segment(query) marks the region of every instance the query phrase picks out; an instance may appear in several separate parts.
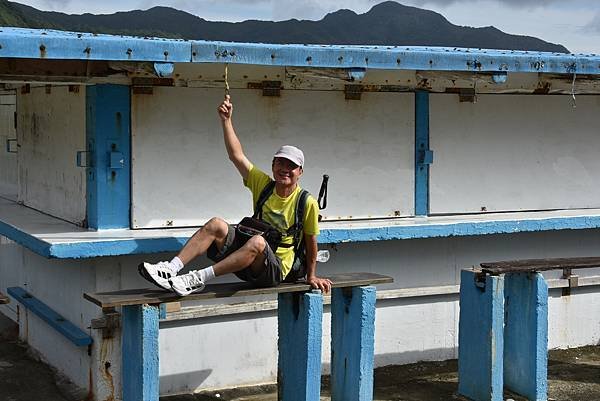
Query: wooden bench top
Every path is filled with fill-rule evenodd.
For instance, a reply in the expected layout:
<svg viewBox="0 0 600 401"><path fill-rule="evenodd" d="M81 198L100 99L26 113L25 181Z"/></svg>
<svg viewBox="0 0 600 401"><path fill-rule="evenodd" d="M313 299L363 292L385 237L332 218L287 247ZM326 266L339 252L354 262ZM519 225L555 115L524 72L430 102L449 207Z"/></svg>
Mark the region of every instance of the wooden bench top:
<svg viewBox="0 0 600 401"><path fill-rule="evenodd" d="M303 283L288 284L284 283L276 287L264 288L254 288L249 283L241 282L236 283L208 284L202 292L192 294L183 298L172 292L156 288L136 289L97 293L84 293L84 298L103 308L129 305L156 304L186 300L198 300L216 298L295 292L304 292L311 289L310 285ZM391 277L373 273L344 273L322 277L331 279L333 288L361 286L388 283L394 282Z"/></svg>
<svg viewBox="0 0 600 401"><path fill-rule="evenodd" d="M1 293L0 294L0 304L8 304L10 301L10 299L5 295Z"/></svg>
<svg viewBox="0 0 600 401"><path fill-rule="evenodd" d="M558 269L575 269L600 267L600 257L580 257L576 258L565 258L543 259L531 259L508 261L502 261L490 263L481 263L482 272L493 275L497 275L505 273L524 272L534 272Z"/></svg>

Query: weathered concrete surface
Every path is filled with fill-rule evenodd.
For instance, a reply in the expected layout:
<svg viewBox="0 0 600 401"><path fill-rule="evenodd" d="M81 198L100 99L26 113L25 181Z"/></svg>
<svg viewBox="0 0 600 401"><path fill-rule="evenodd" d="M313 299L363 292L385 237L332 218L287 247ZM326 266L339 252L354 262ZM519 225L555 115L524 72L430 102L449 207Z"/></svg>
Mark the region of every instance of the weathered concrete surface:
<svg viewBox="0 0 600 401"><path fill-rule="evenodd" d="M28 351L27 347L19 344L17 340L18 329L12 321L0 313L0 401L70 401L62 395L56 383L57 378L49 367L41 362L34 359Z"/></svg>
<svg viewBox="0 0 600 401"><path fill-rule="evenodd" d="M0 314L0 401L82 401L85 397L70 391L64 383L56 384L57 377L49 367L35 359L25 346L19 344L16 339L15 325ZM466 400L456 395L458 380L456 360L440 362L429 362L398 366L393 366L376 369L374 379L375 391L374 401L433 401ZM574 349L553 351L549 352L549 387L548 392L549 400L558 401L581 401L600 400L600 345ZM160 401L277 401L275 385L249 387L202 394L164 397ZM323 377L321 401L329 401L329 377ZM504 398L516 401L526 401L522 398L507 393Z"/></svg>
<svg viewBox="0 0 600 401"><path fill-rule="evenodd" d="M384 367L375 370L375 382L374 401L434 401L467 400L456 395L458 385L457 362L453 360L441 362L428 362L399 366ZM549 384L548 399L555 401L581 401L600 400L600 346L590 346L568 350L557 350L549 352ZM277 401L274 385L254 388L236 389L213 393L160 398L163 401ZM324 377L321 401L329 401L329 377ZM504 400L525 401L525 399L514 394L505 393Z"/></svg>

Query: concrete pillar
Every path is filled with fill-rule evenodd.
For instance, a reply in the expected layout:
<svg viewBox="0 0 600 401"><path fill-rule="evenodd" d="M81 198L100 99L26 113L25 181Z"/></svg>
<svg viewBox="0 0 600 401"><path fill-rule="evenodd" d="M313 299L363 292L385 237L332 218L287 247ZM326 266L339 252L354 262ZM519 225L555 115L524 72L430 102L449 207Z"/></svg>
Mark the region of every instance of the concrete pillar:
<svg viewBox="0 0 600 401"><path fill-rule="evenodd" d="M278 295L278 328L279 332L278 347L279 354L278 361L278 400L283 401L319 401L320 397L322 331L323 299L321 293L284 293Z"/></svg>
<svg viewBox="0 0 600 401"><path fill-rule="evenodd" d="M504 347L503 340L504 304L504 277L485 275L482 282L476 281L477 273L473 271L463 270L461 274L460 297L459 346L459 393L475 401L503 401L503 353Z"/></svg>
<svg viewBox="0 0 600 401"><path fill-rule="evenodd" d="M159 331L159 307L151 305L122 306L122 373L123 401L159 401L159 357L158 353L159 347L158 341Z"/></svg>
<svg viewBox="0 0 600 401"><path fill-rule="evenodd" d="M505 275L505 318L504 341L504 380L506 388L527 398L531 401L547 401L548 304L548 287L542 275L538 273L512 273Z"/></svg>
<svg viewBox="0 0 600 401"><path fill-rule="evenodd" d="M376 291L374 286L338 288L332 289L331 310L332 317L331 330L331 401L371 401L373 397L374 332Z"/></svg>

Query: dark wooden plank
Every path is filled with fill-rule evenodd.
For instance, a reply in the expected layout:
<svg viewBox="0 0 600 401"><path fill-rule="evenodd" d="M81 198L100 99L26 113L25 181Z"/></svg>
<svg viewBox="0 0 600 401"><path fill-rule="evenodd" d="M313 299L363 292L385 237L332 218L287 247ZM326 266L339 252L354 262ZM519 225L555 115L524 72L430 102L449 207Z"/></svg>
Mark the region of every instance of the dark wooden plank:
<svg viewBox="0 0 600 401"><path fill-rule="evenodd" d="M186 297L179 297L176 293L158 289L134 289L90 294L85 292L84 298L103 308L127 305L154 304L184 300L197 300L228 297L246 296L292 292L303 292L312 289L309 285L303 283L287 284L282 284L277 287L267 288L254 288L246 282L239 282L235 283L208 284L202 292L193 294ZM345 273L326 276L322 276L331 279L334 288L390 283L394 281L391 277L373 273Z"/></svg>
<svg viewBox="0 0 600 401"><path fill-rule="evenodd" d="M600 267L600 257L579 257L577 258L564 258L542 259L531 259L508 261L503 261L487 263L481 263L482 271L489 274L494 275L513 272L533 272L560 269L575 269Z"/></svg>
<svg viewBox="0 0 600 401"><path fill-rule="evenodd" d="M10 299L5 295L1 293L0 294L0 304L8 304L10 301Z"/></svg>

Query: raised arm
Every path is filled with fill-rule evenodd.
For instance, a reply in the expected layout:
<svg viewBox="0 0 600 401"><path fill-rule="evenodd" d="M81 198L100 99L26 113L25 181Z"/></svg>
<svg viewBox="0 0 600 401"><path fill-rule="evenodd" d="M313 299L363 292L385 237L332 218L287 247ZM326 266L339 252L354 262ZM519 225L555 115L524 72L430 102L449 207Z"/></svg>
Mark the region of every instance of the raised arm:
<svg viewBox="0 0 600 401"><path fill-rule="evenodd" d="M251 167L251 163L245 155L241 144L235 132L232 121L233 106L229 95L226 95L224 101L218 106L218 113L221 120L225 145L229 158L239 172L243 179L246 180L248 176Z"/></svg>

